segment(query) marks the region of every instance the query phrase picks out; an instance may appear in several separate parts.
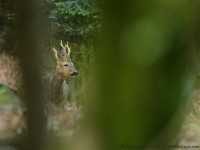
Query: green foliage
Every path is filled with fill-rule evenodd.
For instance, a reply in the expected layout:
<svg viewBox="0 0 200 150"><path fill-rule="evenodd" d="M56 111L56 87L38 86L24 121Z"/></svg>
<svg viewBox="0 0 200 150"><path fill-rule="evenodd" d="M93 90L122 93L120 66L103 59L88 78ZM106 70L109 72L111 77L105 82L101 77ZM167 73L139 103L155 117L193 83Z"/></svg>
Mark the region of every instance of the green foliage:
<svg viewBox="0 0 200 150"><path fill-rule="evenodd" d="M172 123L173 129L169 127L170 122L174 116L186 103L190 98L192 92L195 79L195 68L196 64L193 56L197 54L195 49L198 44L193 34L198 32L194 29L199 23L196 14L198 9L194 9L195 3L189 1L185 4L181 2L176 4L165 1L156 1L143 1L139 0L133 1L126 0L122 3L118 3L114 0L110 0L105 7L105 25L102 43L102 48L100 54L106 54L99 57L99 66L97 70L101 89L100 103L98 103L98 111L100 126L101 131L105 144L106 150L116 149L117 150L124 148L123 144L138 145L145 145L154 140L157 135L161 135L155 145L162 143L170 143L170 141L175 135L179 128L181 122L182 116L177 119ZM163 128L165 133L160 134Z"/></svg>
<svg viewBox="0 0 200 150"><path fill-rule="evenodd" d="M1 104L6 104L15 106L19 104L20 101L18 96L17 96L16 92L12 90L8 87L4 85L0 84L0 104L3 105Z"/></svg>
<svg viewBox="0 0 200 150"><path fill-rule="evenodd" d="M55 44L49 41L56 41L61 39L66 40L77 43L93 44L95 40L94 39L95 35L99 32L101 28L101 24L100 22L101 18L101 14L97 0L40 0L38 6L39 6L37 11L42 15L38 16L40 22L40 26L41 32L39 33L39 37L41 40L41 44L48 49ZM0 3L0 51L6 51L6 52L10 51L12 52L16 50L17 40L17 36L16 32L17 26L16 20L17 12L16 5L15 1L11 0L5 1L1 0ZM48 40L44 45L44 39Z"/></svg>
<svg viewBox="0 0 200 150"><path fill-rule="evenodd" d="M0 3L0 51L4 50L5 51L13 51L15 48L16 37L15 30L15 26L14 26L16 21L15 18L15 2L14 0L10 0L6 1L1 0Z"/></svg>
<svg viewBox="0 0 200 150"><path fill-rule="evenodd" d="M66 1L58 0L60 1L55 1L53 5L53 9L50 12L50 18L53 22L55 33L62 36L66 39L75 42L93 43L94 41L94 36L99 32L101 28L100 19L100 11L98 5L98 3L94 0L76 0Z"/></svg>
<svg viewBox="0 0 200 150"><path fill-rule="evenodd" d="M63 15L67 14L74 15L78 14L84 16L89 16L91 14L97 13L98 11L95 3L94 2L96 1L86 0L84 1L71 1L61 2L57 2L55 3L57 10L60 14L65 14Z"/></svg>

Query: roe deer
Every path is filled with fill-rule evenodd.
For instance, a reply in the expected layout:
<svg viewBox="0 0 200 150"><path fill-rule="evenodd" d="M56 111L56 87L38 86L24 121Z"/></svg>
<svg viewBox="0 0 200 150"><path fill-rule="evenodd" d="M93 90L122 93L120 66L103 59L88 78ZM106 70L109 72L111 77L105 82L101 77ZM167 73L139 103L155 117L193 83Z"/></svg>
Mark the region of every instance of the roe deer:
<svg viewBox="0 0 200 150"><path fill-rule="evenodd" d="M45 89L47 90L46 99L47 100L54 103L55 104L64 104L62 103L67 101L66 100L69 90L68 86L65 80L68 77L73 76L77 76L78 74L77 70L74 68L74 64L72 62L70 58L71 46L70 48L67 41L67 44L63 45L62 40L60 44L61 48L62 48L60 53L54 48L53 48L55 59L56 57L57 65L56 70L53 74L48 77L47 87ZM67 52L66 50L67 47Z"/></svg>

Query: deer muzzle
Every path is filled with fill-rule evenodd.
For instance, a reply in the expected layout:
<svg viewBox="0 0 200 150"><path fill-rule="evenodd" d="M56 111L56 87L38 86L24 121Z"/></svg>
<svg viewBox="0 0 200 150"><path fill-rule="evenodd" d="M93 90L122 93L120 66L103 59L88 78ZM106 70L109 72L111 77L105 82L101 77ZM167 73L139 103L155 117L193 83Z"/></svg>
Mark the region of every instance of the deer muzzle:
<svg viewBox="0 0 200 150"><path fill-rule="evenodd" d="M78 72L76 72L78 71L74 72L70 75L73 76L78 76Z"/></svg>

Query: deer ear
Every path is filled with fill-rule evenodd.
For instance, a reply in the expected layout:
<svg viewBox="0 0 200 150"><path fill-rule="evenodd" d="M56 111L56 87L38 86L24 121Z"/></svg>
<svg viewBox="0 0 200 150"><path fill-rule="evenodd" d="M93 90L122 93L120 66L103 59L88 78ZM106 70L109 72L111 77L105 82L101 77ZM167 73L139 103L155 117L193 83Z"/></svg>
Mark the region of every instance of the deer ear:
<svg viewBox="0 0 200 150"><path fill-rule="evenodd" d="M54 48L53 49L55 58L58 60L59 59L57 50Z"/></svg>

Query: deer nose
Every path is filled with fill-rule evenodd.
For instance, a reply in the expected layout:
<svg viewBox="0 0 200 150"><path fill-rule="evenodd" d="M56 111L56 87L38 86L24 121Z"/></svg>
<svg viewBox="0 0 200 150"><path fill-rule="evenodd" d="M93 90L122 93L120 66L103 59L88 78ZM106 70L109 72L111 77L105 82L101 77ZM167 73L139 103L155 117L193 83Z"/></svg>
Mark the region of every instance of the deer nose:
<svg viewBox="0 0 200 150"><path fill-rule="evenodd" d="M74 72L73 71L72 76L77 76L78 74L78 72Z"/></svg>

